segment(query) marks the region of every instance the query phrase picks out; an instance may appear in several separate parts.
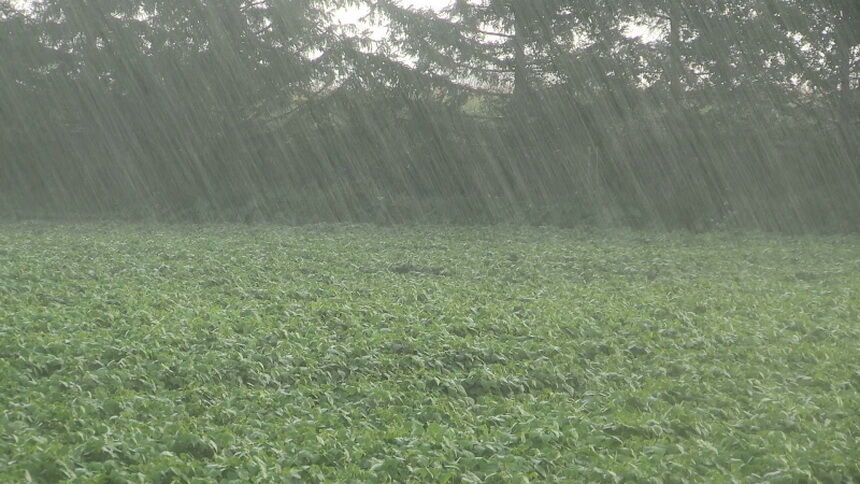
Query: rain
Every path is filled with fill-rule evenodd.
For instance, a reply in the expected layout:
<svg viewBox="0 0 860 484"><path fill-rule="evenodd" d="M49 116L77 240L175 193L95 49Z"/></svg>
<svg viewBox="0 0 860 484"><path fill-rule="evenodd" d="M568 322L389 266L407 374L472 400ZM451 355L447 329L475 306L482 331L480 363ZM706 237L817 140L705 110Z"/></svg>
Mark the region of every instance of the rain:
<svg viewBox="0 0 860 484"><path fill-rule="evenodd" d="M722 481L852 482L859 478L860 329L860 1L837 0L0 0L0 387L0 481L218 482L335 482Z"/></svg>

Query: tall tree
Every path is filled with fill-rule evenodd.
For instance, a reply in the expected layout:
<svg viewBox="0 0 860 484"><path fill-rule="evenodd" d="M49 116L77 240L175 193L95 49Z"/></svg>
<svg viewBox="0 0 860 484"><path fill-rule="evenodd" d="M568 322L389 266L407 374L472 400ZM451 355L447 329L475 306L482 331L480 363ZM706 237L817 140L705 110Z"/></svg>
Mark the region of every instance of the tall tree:
<svg viewBox="0 0 860 484"><path fill-rule="evenodd" d="M860 61L860 3L853 0L816 0L807 2L798 2L797 8L806 14L806 28L800 31L804 35L802 41L811 48L807 50L809 54L809 72L813 85L831 92L841 105L842 113L850 115L855 108L854 89L854 81Z"/></svg>
<svg viewBox="0 0 860 484"><path fill-rule="evenodd" d="M33 24L40 32L41 44L57 53L60 62L47 62L36 69L51 87L45 93L54 104L54 112L44 122L61 122L66 128L53 131L73 134L62 139L66 152L83 160L82 164L86 178L126 184L128 193L172 202L173 206L186 206L201 197L209 203L230 197L229 193L272 180L272 172L284 173L289 160L260 159L260 146L273 141L264 134L271 129L273 119L291 111L339 78L340 66L358 51L353 42L338 29L333 15L345 2L334 0L285 1L281 0L223 2L208 0L39 0L33 4ZM115 205L91 186L92 197Z"/></svg>
<svg viewBox="0 0 860 484"><path fill-rule="evenodd" d="M394 0L383 0L375 4L376 10L389 18L393 42L401 52L416 59L418 69L447 74L463 82L513 93L515 99L528 95L535 87L550 81L561 72L557 56L563 49L568 51L593 33L593 28L597 26L594 15L603 8L604 17L612 15L612 10L601 2L578 2L562 0L496 0L481 2L462 0L455 2L440 16L430 11L416 11L402 7Z"/></svg>

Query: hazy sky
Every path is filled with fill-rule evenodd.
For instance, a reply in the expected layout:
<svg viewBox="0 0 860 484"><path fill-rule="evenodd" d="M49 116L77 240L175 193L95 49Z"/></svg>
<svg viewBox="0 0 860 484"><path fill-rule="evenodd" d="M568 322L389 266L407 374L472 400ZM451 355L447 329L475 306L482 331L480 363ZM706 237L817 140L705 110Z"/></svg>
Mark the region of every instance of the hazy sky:
<svg viewBox="0 0 860 484"><path fill-rule="evenodd" d="M452 0L399 0L400 5L416 8L430 8L439 10L451 4ZM660 33L645 26L640 25L630 24L627 30L629 36L636 37L641 37L643 41L648 42L654 41L659 37ZM342 15L342 20L346 23L354 23L359 19L366 10L360 9L349 9Z"/></svg>
<svg viewBox="0 0 860 484"><path fill-rule="evenodd" d="M450 4L450 0L404 0L400 3L407 5L419 8L432 8L437 9L442 8Z"/></svg>
<svg viewBox="0 0 860 484"><path fill-rule="evenodd" d="M439 9L449 5L451 0L402 0L401 4L418 8L430 8ZM28 0L12 0L13 5L23 6L30 2Z"/></svg>
<svg viewBox="0 0 860 484"><path fill-rule="evenodd" d="M400 5L416 8L430 8L439 10L451 4L452 0L400 0ZM631 25L629 29L630 34L643 37L644 41L649 41L653 40L659 36L657 32L652 31L645 27ZM341 14L341 21L347 23L355 23L367 10L361 9L348 9ZM12 0L12 5L25 6L31 3L31 0Z"/></svg>
<svg viewBox="0 0 860 484"><path fill-rule="evenodd" d="M439 10L449 5L452 0L399 0L399 5L416 8L431 8ZM346 9L341 18L344 23L353 23L364 14L368 10L364 8L359 9L355 8Z"/></svg>

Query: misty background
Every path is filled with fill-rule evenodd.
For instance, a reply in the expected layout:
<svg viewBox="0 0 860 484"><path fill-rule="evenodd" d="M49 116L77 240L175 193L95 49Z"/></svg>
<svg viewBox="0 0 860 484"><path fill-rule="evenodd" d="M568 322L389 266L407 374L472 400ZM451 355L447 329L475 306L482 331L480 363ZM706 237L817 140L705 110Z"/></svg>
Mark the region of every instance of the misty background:
<svg viewBox="0 0 860 484"><path fill-rule="evenodd" d="M27 3L0 0L0 218L101 219L213 222L529 223L565 226L586 225L702 230L737 227L769 230L839 232L860 230L860 74L860 2L849 0L499 0L440 2L289 0L40 0Z"/></svg>

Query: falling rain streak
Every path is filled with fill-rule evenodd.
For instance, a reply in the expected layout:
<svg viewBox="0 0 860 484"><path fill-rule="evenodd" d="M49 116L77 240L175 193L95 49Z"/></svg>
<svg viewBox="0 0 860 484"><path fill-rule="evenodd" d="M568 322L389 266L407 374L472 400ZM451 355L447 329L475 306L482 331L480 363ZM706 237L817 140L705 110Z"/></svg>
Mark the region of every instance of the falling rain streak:
<svg viewBox="0 0 860 484"><path fill-rule="evenodd" d="M443 9L405 7L395 1L290 1L42 0L28 3L0 1L0 210L4 218L115 218L136 220L316 222L320 221L506 223L706 229L737 227L784 231L860 229L860 125L858 121L858 56L860 52L860 4L854 1L522 0L458 1Z"/></svg>
<svg viewBox="0 0 860 484"><path fill-rule="evenodd" d="M860 482L860 0L0 0L0 482L449 482L453 483L604 482Z"/></svg>

